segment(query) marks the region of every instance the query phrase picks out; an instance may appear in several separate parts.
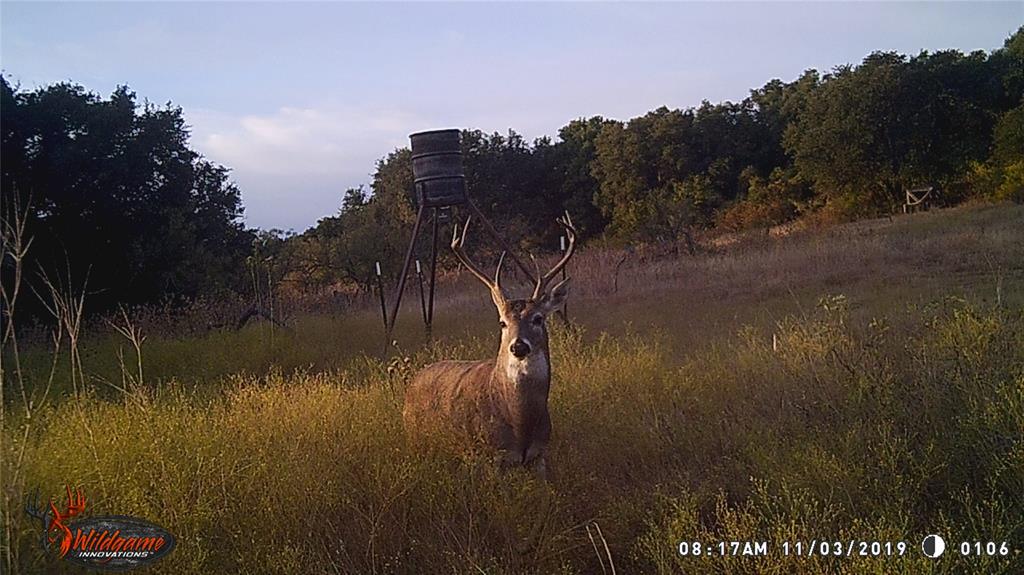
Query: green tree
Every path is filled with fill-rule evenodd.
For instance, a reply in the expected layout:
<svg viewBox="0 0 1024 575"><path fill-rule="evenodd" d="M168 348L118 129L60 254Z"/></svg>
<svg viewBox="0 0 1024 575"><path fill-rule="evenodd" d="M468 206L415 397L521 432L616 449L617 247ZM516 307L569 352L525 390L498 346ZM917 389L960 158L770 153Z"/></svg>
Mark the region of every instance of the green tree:
<svg viewBox="0 0 1024 575"><path fill-rule="evenodd" d="M999 120L994 130L992 152L986 163L975 163L972 182L984 193L996 199L1024 202L1024 102L1016 108L1005 113Z"/></svg>
<svg viewBox="0 0 1024 575"><path fill-rule="evenodd" d="M662 108L625 123L607 123L596 139L596 157L592 164L592 173L600 185L594 202L609 221L608 236L621 239L667 239L673 230L685 230L694 225L710 225L717 210L726 203L741 196L746 187L739 177L747 167L770 172L781 157L779 141L773 141L771 128L759 118L757 105L749 98L743 102L714 105L707 102L693 110L672 110Z"/></svg>
<svg viewBox="0 0 1024 575"><path fill-rule="evenodd" d="M596 156L592 166L592 174L600 185L594 202L609 222L607 232L613 238L624 239L640 235L651 204L649 196L655 190L671 186L691 173L693 163L689 137L693 128L693 115L691 111L671 110L663 107L626 123L610 122L604 125L596 140Z"/></svg>
<svg viewBox="0 0 1024 575"><path fill-rule="evenodd" d="M594 202L600 191L600 184L593 174L591 167L597 156L597 140L604 127L615 122L596 116L591 118L574 120L559 130L559 141L555 146L547 165L548 172L554 176L555 180L550 187L555 206L552 211L556 212L560 208L570 211L582 238L593 237L602 233L608 221Z"/></svg>
<svg viewBox="0 0 1024 575"><path fill-rule="evenodd" d="M76 85L63 83L23 93L2 80L3 167L2 182L4 218L11 218L14 206L29 207L27 232L33 239L27 270L43 269L51 278L70 276L77 283L89 276L90 305L97 310L120 303L142 303L164 298L190 297L203 293L240 286L245 277L243 263L252 236L241 225L242 208L238 189L229 181L227 169L208 162L188 147L188 131L180 108L136 104L135 95L126 87L119 87L106 101Z"/></svg>
<svg viewBox="0 0 1024 575"><path fill-rule="evenodd" d="M873 53L857 67L844 66L825 76L820 86L811 92L804 109L786 131L785 143L802 174L814 184L816 191L852 215L894 210L902 201L905 187L934 183L953 190L974 161L983 160L991 140L993 113L1001 92L997 82L992 82L986 55L979 52L965 55L952 50L933 54L923 53L911 59L895 53Z"/></svg>

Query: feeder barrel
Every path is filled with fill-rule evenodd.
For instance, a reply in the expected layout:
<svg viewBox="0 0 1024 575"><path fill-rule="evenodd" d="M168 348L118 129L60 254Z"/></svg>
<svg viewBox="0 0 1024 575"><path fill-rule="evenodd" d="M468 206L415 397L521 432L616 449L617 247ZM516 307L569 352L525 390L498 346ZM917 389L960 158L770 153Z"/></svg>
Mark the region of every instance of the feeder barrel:
<svg viewBox="0 0 1024 575"><path fill-rule="evenodd" d="M414 184L419 199L426 207L441 207L465 204L466 198L465 178L461 148L461 131L456 129L421 132L410 135Z"/></svg>

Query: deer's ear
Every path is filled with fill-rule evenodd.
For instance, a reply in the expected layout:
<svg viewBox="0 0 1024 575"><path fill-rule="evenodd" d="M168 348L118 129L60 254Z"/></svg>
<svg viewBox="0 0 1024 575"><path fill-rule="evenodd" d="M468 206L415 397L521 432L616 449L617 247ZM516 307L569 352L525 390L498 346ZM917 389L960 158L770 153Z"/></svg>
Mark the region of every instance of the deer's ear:
<svg viewBox="0 0 1024 575"><path fill-rule="evenodd" d="M551 288L543 298L542 302L543 312L548 314L561 307L565 302L569 294L569 283L571 278L566 278Z"/></svg>

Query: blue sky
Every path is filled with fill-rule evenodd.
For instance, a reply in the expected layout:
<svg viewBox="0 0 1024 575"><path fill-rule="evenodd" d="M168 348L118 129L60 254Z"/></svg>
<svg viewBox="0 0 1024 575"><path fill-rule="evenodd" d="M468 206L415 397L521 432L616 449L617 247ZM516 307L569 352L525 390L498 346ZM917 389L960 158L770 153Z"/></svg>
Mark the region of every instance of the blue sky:
<svg viewBox="0 0 1024 575"><path fill-rule="evenodd" d="M510 127L530 138L552 134L573 118L595 115L627 120L662 105L685 108L707 101L738 100L773 77L791 81L807 68L826 70L845 63L856 63L873 50L992 50L1024 22L1024 2L988 3L541 3L519 4L477 3L161 3L20 3L0 1L0 65L8 79L26 90L69 79L107 97L118 84L128 84L141 99L181 106L192 129L192 146L212 160L228 166L243 193L247 225L302 230L337 210L344 189L369 182L377 159L407 142L408 133L425 129L460 127L504 132Z"/></svg>

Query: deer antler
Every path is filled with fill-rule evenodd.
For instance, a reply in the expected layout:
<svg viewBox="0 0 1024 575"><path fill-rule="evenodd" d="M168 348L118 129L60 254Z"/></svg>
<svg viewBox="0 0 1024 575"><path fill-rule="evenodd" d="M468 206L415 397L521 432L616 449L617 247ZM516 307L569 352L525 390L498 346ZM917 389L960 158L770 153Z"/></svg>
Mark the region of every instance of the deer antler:
<svg viewBox="0 0 1024 575"><path fill-rule="evenodd" d="M465 252L464 246L471 218L467 219L460 236L458 224L454 226L451 248L458 258L474 276L487 286L496 305L502 306L507 297L500 285L501 272L506 252L501 255L492 281L468 256Z"/></svg>
<svg viewBox="0 0 1024 575"><path fill-rule="evenodd" d="M567 210L563 217L556 221L565 228L568 239L568 246L562 257L549 272L541 276L538 268L538 277L532 299L537 300L544 294L549 282L562 270L574 253L576 241L576 230Z"/></svg>

